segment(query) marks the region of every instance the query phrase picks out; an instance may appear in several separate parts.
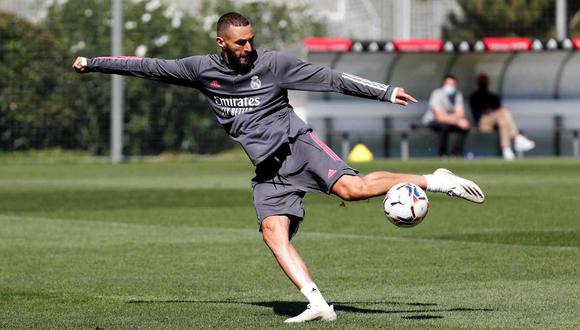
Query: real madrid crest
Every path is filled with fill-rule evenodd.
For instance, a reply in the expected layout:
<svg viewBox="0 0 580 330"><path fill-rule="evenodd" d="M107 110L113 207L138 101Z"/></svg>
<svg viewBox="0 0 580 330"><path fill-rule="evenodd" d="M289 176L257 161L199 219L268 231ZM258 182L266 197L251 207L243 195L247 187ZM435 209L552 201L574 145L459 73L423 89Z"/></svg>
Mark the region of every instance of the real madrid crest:
<svg viewBox="0 0 580 330"><path fill-rule="evenodd" d="M260 81L258 76L256 75L255 75L251 77L251 80L250 85L252 89L259 89L261 86L261 81Z"/></svg>

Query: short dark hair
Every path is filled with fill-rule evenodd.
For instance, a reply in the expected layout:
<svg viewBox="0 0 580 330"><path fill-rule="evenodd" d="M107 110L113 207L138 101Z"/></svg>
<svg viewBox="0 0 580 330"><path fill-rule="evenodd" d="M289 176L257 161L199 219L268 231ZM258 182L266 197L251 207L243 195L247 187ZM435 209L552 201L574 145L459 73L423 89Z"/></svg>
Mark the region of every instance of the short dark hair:
<svg viewBox="0 0 580 330"><path fill-rule="evenodd" d="M226 30L230 26L236 26L238 27L251 25L248 19L239 13L235 12L230 12L225 14L224 14L218 19L217 26L217 34L222 35Z"/></svg>
<svg viewBox="0 0 580 330"><path fill-rule="evenodd" d="M442 81L443 82L447 79L451 79L457 81L457 80L456 76L455 76L451 74L448 73L443 76Z"/></svg>

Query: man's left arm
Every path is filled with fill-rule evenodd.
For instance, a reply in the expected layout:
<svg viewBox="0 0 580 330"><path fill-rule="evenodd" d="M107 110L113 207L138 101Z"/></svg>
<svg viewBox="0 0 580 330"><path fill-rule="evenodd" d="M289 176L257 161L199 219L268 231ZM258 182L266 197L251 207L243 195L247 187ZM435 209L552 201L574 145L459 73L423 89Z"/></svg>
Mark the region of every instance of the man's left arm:
<svg viewBox="0 0 580 330"><path fill-rule="evenodd" d="M456 96L455 107L454 111L455 115L458 120L456 125L465 130L469 129L470 125L469 121L466 117L464 103L463 96L459 91Z"/></svg>
<svg viewBox="0 0 580 330"><path fill-rule="evenodd" d="M283 88L294 90L329 92L330 91L365 98L389 102L402 105L407 105L409 101L414 102L418 101L410 95L402 88L371 81L351 74L338 72L328 67L316 65L304 62L296 58L280 53L274 52L271 67L277 80L279 85Z"/></svg>
<svg viewBox="0 0 580 330"><path fill-rule="evenodd" d="M463 96L462 94L458 92L456 96L455 106L454 107L454 111L455 115L459 118L465 118L465 110Z"/></svg>

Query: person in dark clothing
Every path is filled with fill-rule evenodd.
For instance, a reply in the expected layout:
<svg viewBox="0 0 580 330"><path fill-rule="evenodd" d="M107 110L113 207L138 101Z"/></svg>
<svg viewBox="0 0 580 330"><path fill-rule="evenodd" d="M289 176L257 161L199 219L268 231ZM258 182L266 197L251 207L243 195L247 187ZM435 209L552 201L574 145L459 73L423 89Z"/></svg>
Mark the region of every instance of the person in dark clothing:
<svg viewBox="0 0 580 330"><path fill-rule="evenodd" d="M511 113L507 108L502 106L499 96L489 91L489 77L484 74L480 74L477 78L478 89L470 96L470 104L474 120L482 132L491 132L497 128L499 135L503 158L507 160L512 160L516 157L511 147L513 140L514 149L520 152L529 151L535 147L535 143L521 134L518 129Z"/></svg>
<svg viewBox="0 0 580 330"><path fill-rule="evenodd" d="M255 166L256 176L252 179L253 197L262 238L287 276L309 301L310 305L303 313L285 321L291 323L319 320L334 321L336 317L333 307L327 304L313 280L303 260L289 240L297 231L304 216L303 199L307 192L320 192L337 195L344 200L360 200L383 195L397 183L414 183L429 191L441 192L477 203L483 203L485 198L480 188L473 182L457 176L444 168L423 176L379 171L362 176L343 161L313 133L311 128L295 114L288 98L288 90L319 91L330 91L402 105L417 101L403 89L372 81L346 73L339 72L327 67L310 64L288 55L254 48L254 32L248 20L239 13L226 13L218 20L216 42L222 51L218 54L195 56L174 60L128 57L77 58L72 66L78 73L95 72L133 76L179 85L199 90L204 94L219 123L234 140L240 143Z"/></svg>

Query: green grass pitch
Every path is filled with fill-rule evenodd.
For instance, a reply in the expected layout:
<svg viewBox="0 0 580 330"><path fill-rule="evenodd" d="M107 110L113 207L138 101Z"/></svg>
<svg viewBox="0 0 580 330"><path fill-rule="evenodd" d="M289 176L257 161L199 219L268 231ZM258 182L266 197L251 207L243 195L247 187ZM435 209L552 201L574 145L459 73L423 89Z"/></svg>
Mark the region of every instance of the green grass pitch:
<svg viewBox="0 0 580 330"><path fill-rule="evenodd" d="M283 320L302 311L307 303L282 273L258 235L249 182L253 173L248 161L205 161L119 164L2 162L0 166L0 328L94 328L115 329L146 328L261 328L284 327ZM481 184L487 196L486 204L478 205L437 194L429 194L431 209L424 223L412 229L400 229L388 223L382 214L381 199L344 204L332 196L309 194L305 201L307 216L295 241L325 297L336 306L338 321L333 324L309 323L291 328L480 328L515 329L580 328L580 160L533 159L508 163L499 160L378 162L357 166L364 172L381 169L401 172L426 173L442 165Z"/></svg>

